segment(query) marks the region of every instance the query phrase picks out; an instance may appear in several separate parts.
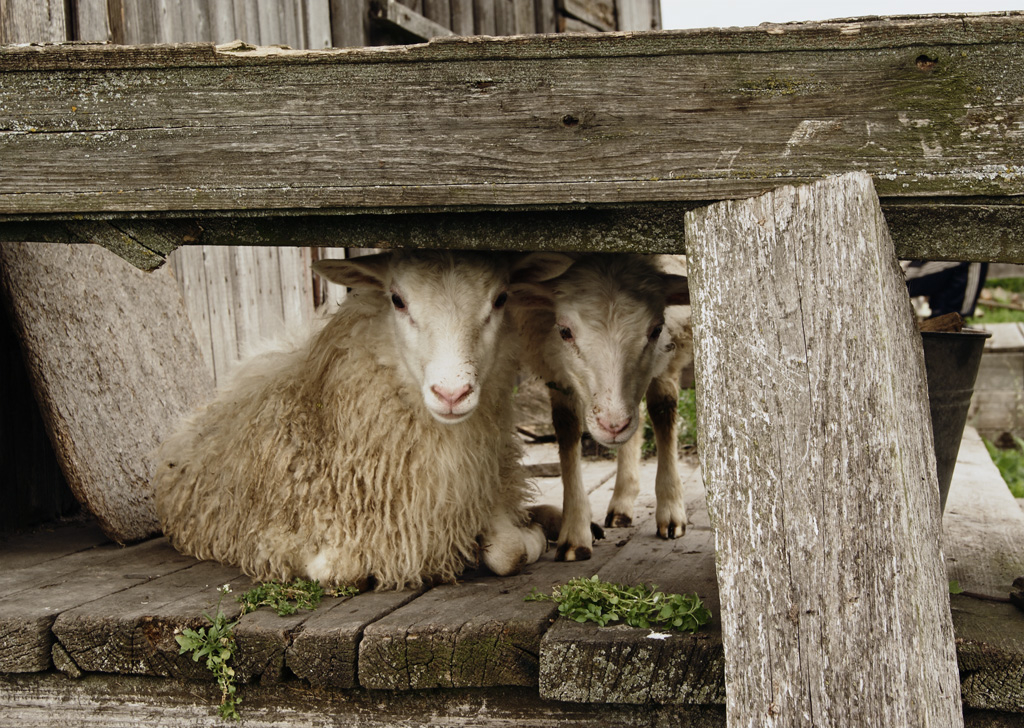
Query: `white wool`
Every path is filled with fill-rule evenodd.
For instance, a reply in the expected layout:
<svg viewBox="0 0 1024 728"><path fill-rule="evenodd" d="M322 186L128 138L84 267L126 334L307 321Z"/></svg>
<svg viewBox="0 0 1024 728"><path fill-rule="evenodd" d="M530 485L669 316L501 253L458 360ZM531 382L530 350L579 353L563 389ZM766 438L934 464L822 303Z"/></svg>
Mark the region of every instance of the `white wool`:
<svg viewBox="0 0 1024 728"><path fill-rule="evenodd" d="M396 588L436 580L451 580L479 556L499 573L511 573L533 558L543 540L524 508L530 491L521 467L511 419L511 394L516 368L517 336L495 298L509 285L509 267L495 256L441 253L399 253L370 273L380 278L348 295L337 311L307 343L290 351L265 354L241 368L231 384L191 418L162 446L155 484L158 514L173 546L186 553L235 565L259 580L305 577L336 584L364 584L371 578L380 588ZM434 392L468 387L475 406L463 413L464 402L447 406ZM431 367L438 358L453 369L439 374ZM504 533L496 538L492 524Z"/></svg>

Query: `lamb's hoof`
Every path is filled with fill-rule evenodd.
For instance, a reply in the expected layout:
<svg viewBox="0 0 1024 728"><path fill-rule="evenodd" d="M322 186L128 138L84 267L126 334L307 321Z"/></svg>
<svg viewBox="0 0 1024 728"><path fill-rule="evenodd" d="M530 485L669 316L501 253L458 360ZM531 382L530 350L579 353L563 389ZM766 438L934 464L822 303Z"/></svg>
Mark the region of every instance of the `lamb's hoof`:
<svg viewBox="0 0 1024 728"><path fill-rule="evenodd" d="M621 513L613 512L609 512L606 517L605 523L605 527L610 528L624 528L632 526L632 518L629 516Z"/></svg>
<svg viewBox="0 0 1024 728"><path fill-rule="evenodd" d="M603 528L599 524L591 522L590 526L593 539L596 540L602 540L606 537Z"/></svg>
<svg viewBox="0 0 1024 728"><path fill-rule="evenodd" d="M685 534L687 524L677 524L673 522L668 524L658 526L657 530L657 534L661 539L670 540L681 537Z"/></svg>
<svg viewBox="0 0 1024 728"><path fill-rule="evenodd" d="M580 546L574 548L567 543L558 545L555 557L556 561L564 561L569 562L589 560L592 555L592 548Z"/></svg>

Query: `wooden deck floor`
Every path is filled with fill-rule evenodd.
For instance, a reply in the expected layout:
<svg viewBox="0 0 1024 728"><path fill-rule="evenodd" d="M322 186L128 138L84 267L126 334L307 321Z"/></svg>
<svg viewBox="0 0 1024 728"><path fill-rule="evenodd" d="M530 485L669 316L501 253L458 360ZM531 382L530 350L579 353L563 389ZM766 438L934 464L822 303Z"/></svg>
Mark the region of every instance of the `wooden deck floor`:
<svg viewBox="0 0 1024 728"><path fill-rule="evenodd" d="M712 536L695 458L682 458L691 523L684 537L670 543L655 538L653 520L653 460L643 466L645 484L634 528L609 530L587 563L553 562L553 550L519 576L506 579L472 573L459 583L416 592L368 593L347 599L329 598L316 610L282 618L266 609L244 616L235 631L238 643L236 668L244 681L242 715L250 725L392 724L491 725L662 725L724 726L723 662ZM174 630L204 625L203 612L216 607L218 587L228 582L238 594L252 583L237 570L180 556L161 538L126 548L106 543L96 528L81 524L10 538L0 548L0 724L37 725L216 725L216 692L203 666L178 653ZM1006 597L1013 579L1024 574L1024 518L973 431L967 431L944 520L944 547L950 574L967 591ZM557 620L551 603L523 601L534 587L546 591L572 577L596 574L614 582L653 582L666 591L698 592L715 615L712 624L696 635L663 636L627 627L600 628ZM952 602L965 708L1024 713L1024 615L1006 603L955 595ZM603 516L614 481L614 462L588 461L585 472L596 519ZM539 502L560 502L560 480L541 478ZM528 456L532 462L554 462L553 446L530 446ZM1016 720L1016 716L971 712L986 720Z"/></svg>

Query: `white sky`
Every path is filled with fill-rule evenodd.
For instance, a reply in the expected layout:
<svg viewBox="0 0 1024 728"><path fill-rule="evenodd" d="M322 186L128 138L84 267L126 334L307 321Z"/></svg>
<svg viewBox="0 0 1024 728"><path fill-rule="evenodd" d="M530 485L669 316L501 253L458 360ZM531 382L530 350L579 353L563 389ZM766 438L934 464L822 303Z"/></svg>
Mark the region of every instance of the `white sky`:
<svg viewBox="0 0 1024 728"><path fill-rule="evenodd" d="M812 20L869 15L923 14L949 12L984 12L1002 10L1024 10L1024 0L848 0L843 3L824 3L819 0L661 0L662 24L663 29L745 26L754 26L762 22L779 22Z"/></svg>

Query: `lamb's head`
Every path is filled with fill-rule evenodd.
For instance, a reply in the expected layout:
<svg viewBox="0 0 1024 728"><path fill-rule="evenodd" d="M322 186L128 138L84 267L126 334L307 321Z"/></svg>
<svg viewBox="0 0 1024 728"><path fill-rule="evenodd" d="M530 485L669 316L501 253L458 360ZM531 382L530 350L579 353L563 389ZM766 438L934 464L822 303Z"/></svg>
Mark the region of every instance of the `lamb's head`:
<svg viewBox="0 0 1024 728"><path fill-rule="evenodd" d="M481 391L499 359L507 354L502 347L508 343L505 308L512 282L541 280L561 274L571 263L571 259L554 254L535 254L523 256L452 251L397 251L351 259L318 261L314 270L333 281L356 289L359 296L376 296L387 311L386 320L400 368L410 385L419 390L427 410L439 423L456 424L469 418L480 402Z"/></svg>
<svg viewBox="0 0 1024 728"><path fill-rule="evenodd" d="M553 325L544 342L546 360L553 363L580 402L588 430L597 441L609 446L622 444L632 436L640 423L639 406L651 378L665 369L676 345L665 326L667 306L689 304L687 277L663 271L656 257L621 254L591 254L583 257L564 274L556 279L530 286L529 305L549 308Z"/></svg>

